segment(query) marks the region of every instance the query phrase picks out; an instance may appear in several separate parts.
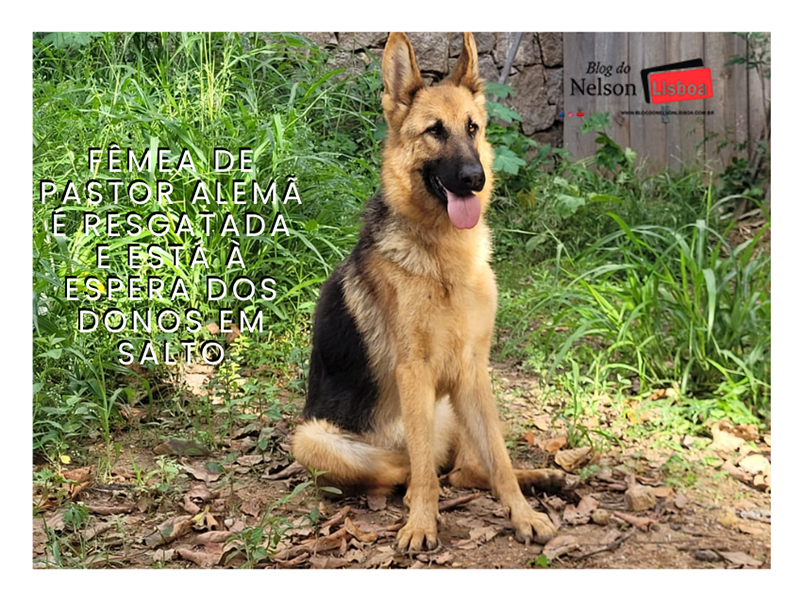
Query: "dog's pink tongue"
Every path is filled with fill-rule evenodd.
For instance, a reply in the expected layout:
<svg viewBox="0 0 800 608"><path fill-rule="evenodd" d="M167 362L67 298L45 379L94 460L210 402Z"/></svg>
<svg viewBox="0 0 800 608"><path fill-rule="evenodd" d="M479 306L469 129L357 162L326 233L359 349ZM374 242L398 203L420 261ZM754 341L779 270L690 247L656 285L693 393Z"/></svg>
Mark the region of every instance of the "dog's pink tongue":
<svg viewBox="0 0 800 608"><path fill-rule="evenodd" d="M461 197L445 189L447 197L447 210L452 223L456 228L463 229L471 229L477 224L480 218L480 203L477 196L473 193L465 197Z"/></svg>

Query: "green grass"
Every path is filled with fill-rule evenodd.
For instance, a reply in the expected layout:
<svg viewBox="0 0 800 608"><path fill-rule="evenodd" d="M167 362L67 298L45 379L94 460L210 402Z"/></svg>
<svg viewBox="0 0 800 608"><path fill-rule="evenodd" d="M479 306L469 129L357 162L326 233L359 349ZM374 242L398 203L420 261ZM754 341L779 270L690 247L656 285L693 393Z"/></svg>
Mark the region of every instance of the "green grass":
<svg viewBox="0 0 800 608"><path fill-rule="evenodd" d="M217 306L243 310L252 317L261 309L269 335L252 337L258 345L246 363L280 368L288 357L286 343L305 347L308 316L313 307L317 286L354 244L358 212L376 189L379 145L374 136L377 127L379 73L373 69L355 81L325 67L325 54L297 35L177 34L107 34L34 40L34 196L37 201L39 179L54 180L60 192L71 179L80 187L91 179L143 180L155 190L156 179L167 179L174 185L173 205L133 205L123 197L119 205L63 205L66 237L54 237L47 228L58 201L33 206L34 274L34 450L58 453L73 441L100 434L107 443L114 423L120 423L118 401L132 397L125 390L132 371L117 364L116 339L105 332L81 333L76 330L78 307L87 305L99 314L115 306L129 315L135 304L126 298L104 299L94 303L66 301L63 286L65 276L123 277L129 273L124 248L129 244L184 247L178 267L166 262L160 269L148 268L145 274L163 279L169 288L173 276L182 276L188 288L188 300L153 302L154 313L169 306L181 315L193 308L200 311L204 324L213 320ZM196 180L204 180L211 188L221 178L223 191L230 200L233 179L244 179L248 189L254 176L264 188L275 179L280 196L289 176L295 177L302 202L267 206L247 204L234 208L237 221L247 212L261 212L269 223L280 210L292 236L281 233L238 239L245 268L225 265L232 238L218 233L228 206L187 204ZM89 147L108 149L113 143L140 155L145 149L168 148L175 159L184 147L194 156L196 172L110 172L104 162L92 174L86 160ZM124 213L133 209L142 216L165 211L173 227L164 237L143 233L118 239L83 233L80 222L83 211ZM240 276L275 278L277 297L271 301L238 302L229 296L215 305L204 301L204 276L215 275L229 282ZM214 147L253 148L255 173L213 174L208 159ZM145 339L157 343L197 338L185 332L168 335L154 326L150 334L130 338L137 355ZM110 269L96 269L95 248L100 243L112 244ZM189 266L191 250L199 240L207 254L209 268ZM176 234L175 225L182 213L187 214L196 234ZM150 363L140 375L147 384L166 370ZM209 237L201 232L201 211L213 214ZM211 337L204 331L198 341Z"/></svg>
<svg viewBox="0 0 800 608"><path fill-rule="evenodd" d="M576 363L595 393L620 391L638 383L642 392L673 385L706 414L692 414L696 420L712 412L745 421L768 421L770 414L770 257L758 247L770 219L755 236L733 247L727 236L733 226L718 219L729 198L715 200L714 188L682 190L687 182L700 183L696 175L675 179L666 174L651 179L667 186L653 199L640 201L640 207L631 213L623 197L640 196L642 184L621 196L616 182L609 182L605 190L621 203L614 212L603 208L608 202L597 204L590 215L584 208L545 232L554 256L535 264L525 264L530 238L541 238L532 231L509 230L501 215L498 230L504 238L516 237L517 249L506 249L507 264L497 264L502 297L497 324L507 332L497 351L499 356L514 356L566 388L576 384L570 378ZM630 223L650 215L649 207L658 207L661 223Z"/></svg>

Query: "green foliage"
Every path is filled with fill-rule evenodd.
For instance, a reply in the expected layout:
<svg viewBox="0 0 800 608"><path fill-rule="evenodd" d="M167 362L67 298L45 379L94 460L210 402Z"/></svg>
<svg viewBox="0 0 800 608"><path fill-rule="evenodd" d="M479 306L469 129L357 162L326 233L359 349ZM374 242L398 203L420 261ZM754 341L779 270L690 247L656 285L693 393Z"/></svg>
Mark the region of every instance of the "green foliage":
<svg viewBox="0 0 800 608"><path fill-rule="evenodd" d="M182 148L190 149L197 165L197 174L157 174L135 171L122 175L125 182L140 178L155 189L155 179L169 179L174 186L173 205L134 205L123 195L118 206L66 205L66 237L54 237L48 227L56 203L34 205L33 236L34 450L61 454L79 438L97 436L107 443L114 429L125 423L119 407L132 401L132 370L117 364L116 340L104 331L77 332L77 309L86 303L65 300L64 277L124 277L129 274L123 249L131 244L184 247L179 268L167 262L146 272L165 281L168 290L173 276L180 275L189 287L189 301L152 302L153 314L168 306L183 316L190 307L199 310L205 322L215 321L214 311L223 306L252 316L261 311L268 334L251 334L246 357L280 373L292 348L305 347L309 317L319 285L355 242L357 218L363 202L376 191L378 159L379 73L373 68L355 80L326 67L326 54L298 35L178 34L53 34L34 40L33 127L34 200L38 200L38 180L53 179L61 192L70 178L80 187L91 179L118 179L103 163L93 175L87 165L87 149L116 145L140 154L147 148L169 148L174 159ZM237 221L248 211L260 212L268 222L280 210L291 233L238 239L246 269L225 267L232 237L218 234L229 205L185 205L198 178L213 187L218 178L225 198L232 199L232 179L243 179L249 186L254 176L264 188L274 178L281 194L288 176L295 176L302 202L273 208L249 204L236 207ZM173 224L168 234L158 237L148 231L118 239L84 233L79 222L83 212L135 211L144 217L153 212L166 212ZM256 279L269 275L277 281L275 299L240 302L230 296L212 305L205 301L203 276L216 275L229 282L241 274ZM253 148L255 173L213 174L207 157L214 147ZM163 333L154 324L151 333L131 338L137 355L146 339L158 345L183 339L209 340L211 334ZM88 303L99 315L114 306L127 315L151 304L119 298ZM111 269L97 270L94 249L101 242L112 244ZM146 390L169 370L149 363L138 374ZM189 268L190 252L201 241L211 268ZM189 214L195 235L176 233L174 222L181 212ZM201 212L212 213L210 236L204 233Z"/></svg>
<svg viewBox="0 0 800 608"><path fill-rule="evenodd" d="M705 216L676 228L654 225L631 226L617 214L607 213L619 227L574 256L568 255L566 246L560 242L560 257L527 288L503 302L499 319L519 319L512 332L512 339L505 342L503 352L511 352L525 341L530 319L541 318L545 324L543 341L525 345L526 352L542 350L545 354L535 357L552 375L579 362L587 375L604 384L635 376L644 390L675 383L684 395L717 395L714 402L732 415L768 418L770 405L770 257L759 252L757 245L768 224L754 237L734 247L728 243L724 234L713 227L716 208L726 202L725 198L713 203L713 189L707 188Z"/></svg>
<svg viewBox="0 0 800 608"><path fill-rule="evenodd" d="M597 167L606 169L613 174L617 169L631 171L637 154L629 148L623 149L605 133L605 128L610 124L609 113L595 113L581 124L581 133L599 132L595 142L598 146L594 159Z"/></svg>
<svg viewBox="0 0 800 608"><path fill-rule="evenodd" d="M549 567L550 563L549 559L543 553L534 558L530 558L527 564L533 568L546 569Z"/></svg>
<svg viewBox="0 0 800 608"><path fill-rule="evenodd" d="M286 494L266 508L258 524L248 528L226 540L226 545L233 547L225 558L226 563L236 556L244 556L245 560L242 568L252 568L268 559L275 554L278 545L287 531L294 527L284 507L292 501L312 484L310 480L299 484Z"/></svg>
<svg viewBox="0 0 800 608"><path fill-rule="evenodd" d="M771 60L770 47L771 37L769 33L759 32L736 33L747 43L747 50L745 55L734 54L726 63L726 65L744 65L748 70L753 69L767 79L771 78Z"/></svg>
<svg viewBox="0 0 800 608"><path fill-rule="evenodd" d="M675 384L682 394L681 405L673 404L673 410L693 423L726 416L743 423L770 418L770 258L760 248L761 237L769 228L769 217L763 228L748 241L733 246L727 236L734 226L721 220L731 200L746 198L758 206L763 192L751 183L752 171L736 158L721 176L719 188L709 187L713 177L696 170L677 175L665 171L646 176L635 167L636 153L622 148L607 135L608 114L594 114L583 122L582 133L597 132L598 151L589 159L569 163L562 151L547 158L548 172L537 169L518 177L499 174L499 196L492 210L500 294L498 324L504 337L498 355L518 357L560 387L567 404L563 412L571 445L592 440L592 434L579 421L597 402L598 395L631 388L634 379L640 392Z"/></svg>
<svg viewBox="0 0 800 608"><path fill-rule="evenodd" d="M550 145L541 146L534 140L524 135L521 128L522 117L513 109L499 102L488 99L486 103L487 112L490 122L487 128L487 136L493 145L494 158L493 170L500 179L501 188L511 189L529 180L540 163L544 161L550 152ZM508 98L514 93L511 85L490 82L485 84L485 92L487 96L502 99Z"/></svg>

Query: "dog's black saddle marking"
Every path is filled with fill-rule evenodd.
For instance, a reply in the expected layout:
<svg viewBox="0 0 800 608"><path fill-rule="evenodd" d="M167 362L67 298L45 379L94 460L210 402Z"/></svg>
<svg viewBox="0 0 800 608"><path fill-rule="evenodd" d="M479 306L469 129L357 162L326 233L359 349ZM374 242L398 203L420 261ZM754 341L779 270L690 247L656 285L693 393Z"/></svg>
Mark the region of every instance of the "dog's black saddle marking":
<svg viewBox="0 0 800 608"><path fill-rule="evenodd" d="M340 265L322 286L314 317L312 345L307 396L304 412L305 417L326 419L347 431L362 433L370 428L373 409L377 401L378 389L371 373L365 345L352 316L345 304L343 292L342 271Z"/></svg>

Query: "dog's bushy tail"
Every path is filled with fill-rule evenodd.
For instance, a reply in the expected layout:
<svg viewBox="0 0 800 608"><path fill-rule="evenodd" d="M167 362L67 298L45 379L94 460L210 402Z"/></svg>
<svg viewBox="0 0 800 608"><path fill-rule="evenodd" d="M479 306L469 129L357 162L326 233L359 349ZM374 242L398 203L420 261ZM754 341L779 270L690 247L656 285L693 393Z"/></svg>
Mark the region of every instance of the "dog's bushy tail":
<svg viewBox="0 0 800 608"><path fill-rule="evenodd" d="M397 485L406 484L409 476L409 464L407 452L403 450L392 450L375 446L323 419L313 419L305 422L298 427L292 441L292 451L296 460L305 466L324 473L323 477L326 483L344 490L365 490L371 493L388 493Z"/></svg>

